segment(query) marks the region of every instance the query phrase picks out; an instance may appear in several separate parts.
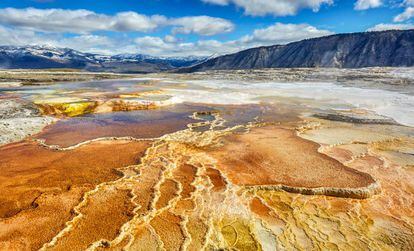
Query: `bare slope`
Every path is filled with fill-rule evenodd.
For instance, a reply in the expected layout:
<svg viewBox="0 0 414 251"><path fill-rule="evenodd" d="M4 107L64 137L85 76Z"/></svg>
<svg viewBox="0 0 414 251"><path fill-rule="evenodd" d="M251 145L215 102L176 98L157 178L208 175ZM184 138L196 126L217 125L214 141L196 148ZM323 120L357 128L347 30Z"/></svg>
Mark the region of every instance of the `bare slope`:
<svg viewBox="0 0 414 251"><path fill-rule="evenodd" d="M212 59L192 67L181 69L180 72L191 72L211 70L242 69L268 68L315 67L359 68L364 67L387 66L395 67L400 66L414 66L414 30L406 30L404 31L394 31L372 32L341 34L311 39L305 40L284 45L278 45L254 48L246 50L233 54L226 55Z"/></svg>

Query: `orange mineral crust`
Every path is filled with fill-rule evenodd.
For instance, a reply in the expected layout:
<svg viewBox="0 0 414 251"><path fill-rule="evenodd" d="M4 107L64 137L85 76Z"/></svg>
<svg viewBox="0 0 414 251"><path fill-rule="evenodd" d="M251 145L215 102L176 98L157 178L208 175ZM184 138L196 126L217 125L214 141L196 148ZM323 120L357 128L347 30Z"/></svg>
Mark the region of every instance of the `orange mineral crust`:
<svg viewBox="0 0 414 251"><path fill-rule="evenodd" d="M134 205L131 201L131 193L127 190L107 189L95 194L88 199L82 209L80 209L80 216L74 221L70 228L57 238L50 250L84 250L89 247L92 243L104 240L112 240L117 236L123 224L132 218L133 214Z"/></svg>
<svg viewBox="0 0 414 251"><path fill-rule="evenodd" d="M64 224L74 216L73 208L80 203L85 192L92 190L95 186L104 182L112 181L120 178L122 174L117 168L137 164L151 143L150 141L120 141L102 141L90 143L68 151L57 151L40 146L34 142L23 142L7 145L0 148L0 249L38 249L64 228ZM118 193L113 196L120 200L127 195ZM103 207L107 210L112 210L108 205ZM111 236L113 232L101 237Z"/></svg>
<svg viewBox="0 0 414 251"><path fill-rule="evenodd" d="M169 212L164 212L155 217L151 222L152 227L153 227L163 243L164 243L164 248L171 251L175 250L177 251L181 250L185 240L185 237L180 225L182 221L180 217Z"/></svg>
<svg viewBox="0 0 414 251"><path fill-rule="evenodd" d="M390 132L388 126L369 126L308 120L297 123L292 120L277 122L277 116L263 117L268 112L253 106L243 106L244 112L232 108L230 113L223 106L219 109L196 109L193 118L202 118L203 130L193 130L194 126L167 134L157 130L159 125L170 129L175 116L153 120L152 128L147 120L136 133L159 133L163 136L154 140L97 139L76 144L68 144L66 140L72 140L69 133L57 140L55 144L73 146L65 149L33 142L21 142L0 148L0 158L5 161L0 164L0 195L2 219L0 219L0 249L9 250L173 250L414 250L414 228L412 163L408 157L412 152L411 138L395 137L391 132L384 137L382 131ZM101 128L123 121L123 126L129 126L129 120L121 120L112 114L108 124L102 123ZM76 121L71 130L83 136L77 129L82 128L82 118L71 118L66 124ZM135 124L146 120L141 118L130 123Z"/></svg>
<svg viewBox="0 0 414 251"><path fill-rule="evenodd" d="M254 128L247 134L234 134L223 138L222 143L224 145L211 151L211 155L216 159L218 168L224 172L232 182L239 185L257 187L264 189L280 189L307 194L321 194L349 197L362 197L369 196L362 189L359 194L358 188L366 188L375 184L375 180L368 174L347 167L336 160L318 152L319 145L297 136L295 131L273 126Z"/></svg>

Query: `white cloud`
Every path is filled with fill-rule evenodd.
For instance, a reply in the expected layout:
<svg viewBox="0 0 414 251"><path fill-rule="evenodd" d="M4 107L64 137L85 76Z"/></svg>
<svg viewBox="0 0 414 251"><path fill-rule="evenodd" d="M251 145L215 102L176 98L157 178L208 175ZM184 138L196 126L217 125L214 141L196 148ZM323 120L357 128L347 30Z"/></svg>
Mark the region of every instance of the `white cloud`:
<svg viewBox="0 0 414 251"><path fill-rule="evenodd" d="M30 8L24 9L7 8L3 9L0 9L0 23L20 27L28 28L39 31L54 32L75 32L77 33L88 32L96 30L104 30L109 28L110 17L105 15L100 15L87 10L73 10L51 9L40 9Z"/></svg>
<svg viewBox="0 0 414 251"><path fill-rule="evenodd" d="M76 36L66 37L61 34L51 33L41 33L25 29L11 29L0 25L0 45L13 45L17 46L32 45L46 45L60 47L65 47L87 52L107 54L112 54L117 53L118 48L117 47L120 43L115 39L105 36L101 36L89 34L85 34ZM123 45L121 49L125 48Z"/></svg>
<svg viewBox="0 0 414 251"><path fill-rule="evenodd" d="M354 9L357 10L366 10L372 8L377 8L383 5L383 4L382 0L358 0L355 4Z"/></svg>
<svg viewBox="0 0 414 251"><path fill-rule="evenodd" d="M404 6L414 6L414 0L404 0L402 4Z"/></svg>
<svg viewBox="0 0 414 251"><path fill-rule="evenodd" d="M414 7L407 7L404 12L394 17L394 22L402 22L412 18L413 16L414 18Z"/></svg>
<svg viewBox="0 0 414 251"><path fill-rule="evenodd" d="M192 17L184 17L171 20L171 24L178 26L172 30L175 33L187 34L192 33L209 36L221 33L231 32L234 28L234 24L227 20L221 18L217 18L206 16L196 16Z"/></svg>
<svg viewBox="0 0 414 251"><path fill-rule="evenodd" d="M35 32L31 30L19 29L13 29L6 27L0 25L0 44L3 45L26 45L47 44L51 44L49 43L58 37L56 35L48 34L38 34Z"/></svg>
<svg viewBox="0 0 414 251"><path fill-rule="evenodd" d="M320 7L324 4L330 5L333 4L333 0L202 0L203 2L212 4L221 5L226 5L233 4L244 9L245 14L255 16L262 16L270 14L270 15L281 16L295 15L300 9L309 8L316 12L319 11Z"/></svg>
<svg viewBox="0 0 414 251"><path fill-rule="evenodd" d="M222 42L215 40L202 40L192 43L187 43L167 38L162 39L158 37L148 36L135 39L138 51L142 51L153 55L172 56L183 56L187 55L202 56L207 56L225 54L236 52L245 49L253 47L268 45L283 44L308 38L318 37L332 34L332 32L325 30L321 30L307 24L289 24L278 23L263 29L257 29L250 35L245 36L237 40Z"/></svg>
<svg viewBox="0 0 414 251"><path fill-rule="evenodd" d="M50 45L60 47L67 47L86 52L109 54L130 53L139 53L160 56L186 56L190 55L203 56L232 53L244 49L257 46L282 44L303 39L333 34L329 31L321 30L307 24L287 24L277 23L266 28L254 30L251 34L244 36L239 39L227 41L219 41L211 39L204 39L194 42L185 42L180 34L194 33L206 36L233 31L234 27L232 23L224 19L205 16L193 16L174 18L156 15L152 16L147 16L132 12L123 12L111 16L99 14L85 10L63 10L53 9L43 10L30 8L26 9L9 9L0 9L0 44L7 45ZM172 34L164 37L146 36L133 39L120 33L114 33L109 36L99 35L92 32L101 30L118 31L149 31L164 26L172 27Z"/></svg>
<svg viewBox="0 0 414 251"><path fill-rule="evenodd" d="M120 43L106 36L93 35L89 34L84 35L74 36L75 37L62 38L54 41L52 45L59 47L72 48L77 50L91 52L89 53L110 54L116 52L116 45Z"/></svg>
<svg viewBox="0 0 414 251"><path fill-rule="evenodd" d="M373 27L372 27L366 30L369 31L376 31L393 30L403 30L414 29L414 24L388 24L380 23L382 24L378 24Z"/></svg>
<svg viewBox="0 0 414 251"><path fill-rule="evenodd" d="M404 12L403 12L398 15L394 17L393 21L396 22L402 22L410 19L414 17L414 0L405 0L397 6L401 7L405 7L405 8Z"/></svg>
<svg viewBox="0 0 414 251"><path fill-rule="evenodd" d="M150 32L159 27L168 26L173 26L176 33L194 33L202 35L212 35L232 31L234 27L233 23L225 19L206 16L194 16L170 19L161 15L154 15L150 16L144 15L134 12L121 12L111 16L97 13L87 10L39 9L32 8L20 9L10 8L0 9L0 23L6 25L34 30L44 32L67 32L81 34L96 31L118 31L122 32L127 31Z"/></svg>
<svg viewBox="0 0 414 251"><path fill-rule="evenodd" d="M310 25L306 24L289 24L277 23L273 25L263 29L258 29L254 31L252 35L245 36L242 40L246 43L262 44L283 44L304 39L309 38L319 37L334 34L327 30L320 30Z"/></svg>
<svg viewBox="0 0 414 251"><path fill-rule="evenodd" d="M211 55L228 53L237 51L239 47L236 43L236 41L225 42L221 42L216 40L201 40L193 43L174 41L173 42L162 39L159 37L150 36L146 36L135 39L136 51L142 53L158 56L211 56Z"/></svg>
<svg viewBox="0 0 414 251"><path fill-rule="evenodd" d="M202 0L203 2L208 3L219 5L220 5L224 6L229 4L232 1L228 0Z"/></svg>
<svg viewBox="0 0 414 251"><path fill-rule="evenodd" d="M0 26L0 38L1 44L25 45L29 44L44 45L50 45L60 47L67 47L86 52L107 54L134 53L148 54L158 56L206 56L226 54L235 52L252 47L267 45L282 44L307 38L317 37L332 34L332 32L325 30L320 30L307 24L287 24L277 23L266 28L256 30L249 35L244 36L240 39L227 41L223 42L215 40L201 40L194 42L184 42L172 35L168 35L163 38L152 36L139 37L132 40L124 37L111 37L88 34L83 34L76 36L64 36L61 34L36 32L32 30L22 29L11 29Z"/></svg>
<svg viewBox="0 0 414 251"><path fill-rule="evenodd" d="M177 42L177 38L171 35L166 35L164 38L165 41L167 42L174 43L172 42Z"/></svg>
<svg viewBox="0 0 414 251"><path fill-rule="evenodd" d="M110 18L109 16L110 22L106 30L123 31L139 31L146 32L154 30L157 27L166 23L167 19L166 17L159 15L147 16L139 14L135 12L121 12Z"/></svg>

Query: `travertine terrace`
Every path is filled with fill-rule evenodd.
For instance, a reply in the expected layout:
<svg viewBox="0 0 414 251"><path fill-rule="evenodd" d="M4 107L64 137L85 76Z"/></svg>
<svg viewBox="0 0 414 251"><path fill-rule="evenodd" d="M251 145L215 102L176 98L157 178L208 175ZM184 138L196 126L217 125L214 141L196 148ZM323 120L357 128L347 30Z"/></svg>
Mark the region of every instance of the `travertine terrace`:
<svg viewBox="0 0 414 251"><path fill-rule="evenodd" d="M0 161L0 250L410 250L414 249L414 118L408 113L414 106L411 81L412 69L334 70L327 79L322 71L305 69L292 71L289 79L269 79L277 70L218 72L190 75L154 75L140 79L61 83L34 88L26 86L1 88L0 107L9 107L11 112L1 112L0 122L12 125L1 138ZM35 125L20 126L15 121L43 120ZM401 83L388 86L383 78L389 78ZM355 76L368 76L358 83L351 83Z"/></svg>

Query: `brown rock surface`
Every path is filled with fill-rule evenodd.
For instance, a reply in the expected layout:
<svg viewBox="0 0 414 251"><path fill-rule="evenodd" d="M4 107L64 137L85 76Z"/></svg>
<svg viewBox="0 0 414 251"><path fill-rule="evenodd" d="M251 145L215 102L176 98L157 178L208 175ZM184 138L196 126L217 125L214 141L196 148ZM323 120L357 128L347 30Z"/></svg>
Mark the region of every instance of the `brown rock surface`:
<svg viewBox="0 0 414 251"><path fill-rule="evenodd" d="M151 142L147 141L136 142L126 141L115 141L110 143L105 141L91 143L69 151L55 151L40 146L33 142L23 142L8 145L0 148L0 202L0 248L36 249L55 235L63 228L66 221L73 217L72 208L80 202L84 193L92 189L99 184L120 178L121 173L115 169L122 167L137 164Z"/></svg>
<svg viewBox="0 0 414 251"><path fill-rule="evenodd" d="M74 221L70 229L57 239L56 244L49 250L84 250L89 247L93 243L102 240L112 240L118 235L121 227L124 223L131 219L133 213L134 205L131 201L131 197L130 192L126 190L110 189L104 189L90 197L88 199L86 203L80 211L81 215L76 221Z"/></svg>
<svg viewBox="0 0 414 251"><path fill-rule="evenodd" d="M217 165L219 169L223 171L234 184L246 186L257 186L268 187L280 185L288 187L305 188L333 188L338 189L338 196L341 195L339 189L355 188L364 188L376 182L370 175L347 167L336 160L318 152L319 145L301 138L296 135L295 131L273 126L266 127L254 128L248 134L235 134L225 137L222 142L223 146L216 149L212 150L211 155L218 160Z"/></svg>
<svg viewBox="0 0 414 251"><path fill-rule="evenodd" d="M19 213L10 201L8 205L16 215L0 220L0 244L2 249L35 249L43 246L47 249L58 250L154 250L162 248L169 250L270 250L277 249L320 250L394 250L410 250L413 246L413 184L409 162L402 167L393 162L411 153L411 144L405 139L389 141L373 132L367 139L364 128L341 128L342 124L336 124L328 131L321 125L312 128L312 135L327 142L344 136L347 140L342 145L318 144L299 137L294 129L286 129L280 125L244 126L231 129L210 126L206 121L207 129L202 131L182 130L150 142L115 140L91 141L67 151L56 151L27 142L7 146L0 149L0 156L7 160L6 165L1 167L5 177L2 181L12 181L18 183L0 185L1 189L27 206ZM30 203L43 183L54 189L40 194L34 207ZM121 162L123 177L117 176L121 171L112 172ZM381 183L381 193L375 194L377 182ZM334 134L336 126L339 133L350 132L346 136ZM77 182L68 188L66 180ZM306 126L299 130L307 137ZM26 182L26 174L35 182ZM399 154L390 160L386 157L395 154Z"/></svg>

